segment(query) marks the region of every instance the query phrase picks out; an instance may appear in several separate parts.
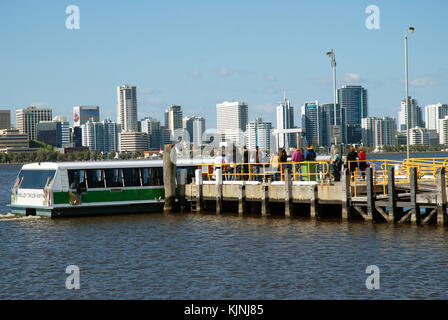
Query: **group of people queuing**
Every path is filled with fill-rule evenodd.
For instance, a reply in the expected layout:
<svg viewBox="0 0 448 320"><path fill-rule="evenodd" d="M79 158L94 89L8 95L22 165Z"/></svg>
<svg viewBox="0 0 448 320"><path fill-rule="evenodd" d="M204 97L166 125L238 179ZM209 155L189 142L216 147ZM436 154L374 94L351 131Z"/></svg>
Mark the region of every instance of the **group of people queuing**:
<svg viewBox="0 0 448 320"><path fill-rule="evenodd" d="M316 161L316 153L312 146L307 145L305 150L302 148L293 148L288 152L285 147L281 148L277 151L272 152L270 157L266 152L262 152L258 146L251 153L245 145L238 157L240 161L237 161L236 147L234 148L232 154L226 153L224 147L221 152L216 152L214 164L209 166L208 173L210 179L216 172L216 170L221 169L223 174L223 179L233 181L237 180L246 181L250 180L255 181L261 181L265 178L274 181L279 181L283 180L282 174L288 167L291 173L295 173L296 180L300 180L300 162L307 161ZM291 159L292 164L287 162Z"/></svg>
<svg viewBox="0 0 448 320"><path fill-rule="evenodd" d="M345 161L345 165L341 156L338 152L334 155L332 162L333 174L335 181L340 181L341 176L341 172L344 167L349 170L350 174L352 177L356 175L357 169L361 174L361 179L365 180L366 170L369 165L366 159L367 159L363 146L358 147L358 152L356 152L355 146L351 146L346 156Z"/></svg>

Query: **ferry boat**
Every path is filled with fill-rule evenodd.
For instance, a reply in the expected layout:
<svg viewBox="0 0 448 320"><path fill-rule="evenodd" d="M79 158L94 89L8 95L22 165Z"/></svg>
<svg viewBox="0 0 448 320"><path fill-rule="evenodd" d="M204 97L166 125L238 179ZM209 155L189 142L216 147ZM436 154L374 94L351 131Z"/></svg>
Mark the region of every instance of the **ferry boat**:
<svg viewBox="0 0 448 320"><path fill-rule="evenodd" d="M164 197L163 160L116 160L114 161L68 162L53 163L49 162L28 164L24 165L18 175L11 191L11 202L10 206L12 214L45 216L50 217L77 216L118 213L159 212L163 209ZM204 163L204 159L178 159L176 165L178 172L182 169L187 169L187 183L191 182L198 163Z"/></svg>

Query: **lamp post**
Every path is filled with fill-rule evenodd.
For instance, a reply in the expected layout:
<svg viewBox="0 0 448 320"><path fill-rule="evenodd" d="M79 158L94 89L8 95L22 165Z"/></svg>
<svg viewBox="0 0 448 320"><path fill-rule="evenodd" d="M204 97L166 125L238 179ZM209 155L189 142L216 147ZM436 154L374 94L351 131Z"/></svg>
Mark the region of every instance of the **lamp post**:
<svg viewBox="0 0 448 320"><path fill-rule="evenodd" d="M337 136L335 132L337 127L337 106L336 108L337 102L336 81L336 65L335 54L333 49L330 50L330 51L326 53L329 58L331 59L331 63L333 70L333 79L334 109L334 115L333 134L335 143L335 147L337 143ZM341 134L340 130L337 134Z"/></svg>
<svg viewBox="0 0 448 320"><path fill-rule="evenodd" d="M407 159L411 158L410 157L410 144L409 125L411 116L409 106L409 101L408 80L408 54L407 37L408 33L413 34L415 30L415 28L413 27L409 27L407 31L405 33L405 79L406 101L406 120L407 142Z"/></svg>

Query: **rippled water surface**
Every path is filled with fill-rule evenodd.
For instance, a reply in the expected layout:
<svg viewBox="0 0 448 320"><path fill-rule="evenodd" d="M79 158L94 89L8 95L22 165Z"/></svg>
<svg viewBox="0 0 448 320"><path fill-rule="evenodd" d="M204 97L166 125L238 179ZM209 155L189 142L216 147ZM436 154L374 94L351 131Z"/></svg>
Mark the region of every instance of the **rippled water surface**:
<svg viewBox="0 0 448 320"><path fill-rule="evenodd" d="M0 166L0 240L0 299L248 299L357 299L361 298L448 299L448 230L431 226L417 227L402 225L355 223L341 223L337 221L314 222L304 218L296 219L201 215L175 215L149 214L59 219L28 217L16 217L8 213L10 188L20 166ZM77 265L80 270L80 290L68 291L65 286L66 276L65 270L68 265ZM369 264L380 267L380 290L366 290L366 268Z"/></svg>

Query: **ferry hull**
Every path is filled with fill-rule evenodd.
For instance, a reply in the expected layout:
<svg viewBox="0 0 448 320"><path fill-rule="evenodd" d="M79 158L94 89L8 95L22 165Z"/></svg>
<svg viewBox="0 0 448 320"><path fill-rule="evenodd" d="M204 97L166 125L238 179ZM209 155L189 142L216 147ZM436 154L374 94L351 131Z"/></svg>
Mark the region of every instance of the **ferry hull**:
<svg viewBox="0 0 448 320"><path fill-rule="evenodd" d="M49 207L33 208L32 209L18 206L10 205L11 213L22 215L32 215L48 217L52 218L65 217L93 216L108 215L123 214L146 213L150 213L163 212L163 202L159 202L157 203L135 204L130 204L118 205L120 204L101 206L77 207L61 207L53 208Z"/></svg>

